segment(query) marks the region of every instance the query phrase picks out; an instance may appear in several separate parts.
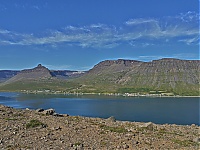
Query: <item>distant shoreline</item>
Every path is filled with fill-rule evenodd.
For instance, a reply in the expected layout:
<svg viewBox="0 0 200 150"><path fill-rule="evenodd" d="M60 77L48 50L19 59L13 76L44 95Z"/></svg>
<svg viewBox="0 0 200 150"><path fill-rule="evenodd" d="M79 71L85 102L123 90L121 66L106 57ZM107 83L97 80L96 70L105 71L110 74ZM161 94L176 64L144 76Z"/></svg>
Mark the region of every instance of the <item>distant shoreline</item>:
<svg viewBox="0 0 200 150"><path fill-rule="evenodd" d="M79 96L84 95L93 95L102 96L100 95L105 96L113 96L130 97L146 97L155 98L153 97L158 98L156 97L164 98L169 97L173 98L177 98L181 97L180 98L184 97L191 98L189 97L194 98L200 98L200 95L192 96L176 95L172 95L166 96L168 95L164 95L156 94L158 95L152 94L145 94L147 95L142 94L125 93L126 94L118 93L70 93L54 92L49 92L35 91L29 92L31 91L0 91L0 93L3 92L14 92L26 94L36 94L41 95L39 94L50 95L81 95Z"/></svg>
<svg viewBox="0 0 200 150"><path fill-rule="evenodd" d="M128 93L129 94L115 93L52 93L38 92L39 93L35 92L37 93L32 92L29 92L25 94L46 94L49 95L47 94L51 95L51 94L55 95L53 94L58 95L56 94L61 95L96 95L101 96L99 95L108 96L115 96L130 97L177 97L175 98L182 97L199 97L200 99L200 95L198 96L189 96L173 95L174 96L170 95L171 96L163 95L153 95L149 94L145 95L141 94L131 95L131 92L130 94ZM22 93L24 93L23 91Z"/></svg>

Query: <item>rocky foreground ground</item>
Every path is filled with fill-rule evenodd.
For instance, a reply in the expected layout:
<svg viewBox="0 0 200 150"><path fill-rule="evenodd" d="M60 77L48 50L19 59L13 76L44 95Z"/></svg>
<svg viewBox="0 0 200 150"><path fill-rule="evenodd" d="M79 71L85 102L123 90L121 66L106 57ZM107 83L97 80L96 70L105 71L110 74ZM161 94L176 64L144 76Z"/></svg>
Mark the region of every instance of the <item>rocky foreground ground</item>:
<svg viewBox="0 0 200 150"><path fill-rule="evenodd" d="M171 125L167 124L161 125L154 124L150 122L148 123L117 121L112 117L107 119L93 118L74 116L56 114L53 110L44 110L40 109L36 110L27 110L15 109L1 105L0 106L0 149L34 149L43 150L49 149L58 150L62 149L69 150L73 149L82 150L87 150L92 149L96 150L119 149L139 150L160 149L170 149L168 150L178 149L185 150L183 149L194 150L199 149L199 130L200 130L199 126L193 125L189 126L175 125Z"/></svg>

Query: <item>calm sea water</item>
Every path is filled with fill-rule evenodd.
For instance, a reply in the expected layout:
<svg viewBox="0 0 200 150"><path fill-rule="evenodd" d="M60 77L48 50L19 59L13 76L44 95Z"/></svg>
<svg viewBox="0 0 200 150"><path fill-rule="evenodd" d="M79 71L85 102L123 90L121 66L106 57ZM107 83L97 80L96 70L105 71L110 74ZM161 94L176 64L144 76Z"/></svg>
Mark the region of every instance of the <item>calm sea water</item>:
<svg viewBox="0 0 200 150"><path fill-rule="evenodd" d="M114 116L118 120L130 121L149 122L149 121L160 124L164 124L167 123L172 124L176 124L189 125L194 123L199 125L200 115L199 111L200 107L200 98L159 98L135 97L128 97L96 96L92 95L84 96L75 96L53 95L38 95L30 94L8 93L0 93L0 104L10 106L16 108L28 108L33 109L42 108L46 109L50 108L54 108L57 113L61 113L65 114L92 117L109 118L107 117Z"/></svg>

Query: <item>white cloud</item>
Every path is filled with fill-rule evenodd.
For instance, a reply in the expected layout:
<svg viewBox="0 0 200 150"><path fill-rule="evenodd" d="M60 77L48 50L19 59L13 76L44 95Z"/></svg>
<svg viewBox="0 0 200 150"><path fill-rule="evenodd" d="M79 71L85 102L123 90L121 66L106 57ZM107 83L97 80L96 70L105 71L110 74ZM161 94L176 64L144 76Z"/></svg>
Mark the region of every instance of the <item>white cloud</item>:
<svg viewBox="0 0 200 150"><path fill-rule="evenodd" d="M133 25L146 24L153 23L154 24L158 24L158 21L154 19L148 19L141 18L137 19L131 19L125 22L126 25Z"/></svg>
<svg viewBox="0 0 200 150"><path fill-rule="evenodd" d="M179 54L169 55L150 55L140 56L133 58L128 58L134 60L149 61L156 60L164 58L170 58L185 59L189 59L187 60L197 58L199 57L199 54L198 53L194 54L196 53L177 53Z"/></svg>
<svg viewBox="0 0 200 150"><path fill-rule="evenodd" d="M11 31L5 30L1 30L0 28L0 34L9 34L10 32Z"/></svg>
<svg viewBox="0 0 200 150"><path fill-rule="evenodd" d="M40 7L36 5L32 6L33 9L40 10Z"/></svg>
<svg viewBox="0 0 200 150"><path fill-rule="evenodd" d="M199 32L198 23L199 15L193 12L187 12L187 13L172 17L165 17L157 19L152 18L144 19L146 18L131 19L125 22L125 24L119 27L104 25L106 24L94 24L87 26L68 26L59 30L49 30L44 33L40 33L39 35L18 33L6 30L0 29L0 45L49 45L53 47L57 47L61 43L69 45L74 45L82 47L105 48L113 48L123 43L128 44L132 46L140 46L145 47L155 45L155 43L166 42L166 41L183 42L189 45L194 43L198 41L199 37Z"/></svg>
<svg viewBox="0 0 200 150"><path fill-rule="evenodd" d="M184 59L190 59L199 58L199 53L177 53L179 54L175 54L171 57L175 58Z"/></svg>
<svg viewBox="0 0 200 150"><path fill-rule="evenodd" d="M191 45L197 43L195 44L199 44L199 37L198 36L193 38L183 39L179 40L179 42L183 42L187 44L187 45Z"/></svg>

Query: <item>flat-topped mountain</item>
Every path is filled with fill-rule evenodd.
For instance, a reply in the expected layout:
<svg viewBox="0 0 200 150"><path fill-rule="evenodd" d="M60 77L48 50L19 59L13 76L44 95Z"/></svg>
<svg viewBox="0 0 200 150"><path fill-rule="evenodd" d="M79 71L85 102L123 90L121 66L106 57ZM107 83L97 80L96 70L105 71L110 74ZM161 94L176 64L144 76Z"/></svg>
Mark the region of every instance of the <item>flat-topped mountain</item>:
<svg viewBox="0 0 200 150"><path fill-rule="evenodd" d="M131 60L127 60L119 59L117 60L106 60L101 62L96 65L90 70L89 69L89 73L94 74L110 72L116 72L129 71L130 69L141 65L142 63L141 61Z"/></svg>
<svg viewBox="0 0 200 150"><path fill-rule="evenodd" d="M123 59L115 60L108 60L101 62L94 66L90 71L80 78L81 82L85 83L85 85L90 84L89 88L94 91L107 91L102 89L108 89L113 92L133 92L140 91L138 89L143 90L141 91L162 90L172 92L179 94L185 93L189 94L192 92L198 94L199 89L200 77L199 79L200 71L200 60L184 60L169 58L164 58L159 60L154 60L150 62L145 62L130 60L121 60Z"/></svg>

